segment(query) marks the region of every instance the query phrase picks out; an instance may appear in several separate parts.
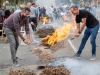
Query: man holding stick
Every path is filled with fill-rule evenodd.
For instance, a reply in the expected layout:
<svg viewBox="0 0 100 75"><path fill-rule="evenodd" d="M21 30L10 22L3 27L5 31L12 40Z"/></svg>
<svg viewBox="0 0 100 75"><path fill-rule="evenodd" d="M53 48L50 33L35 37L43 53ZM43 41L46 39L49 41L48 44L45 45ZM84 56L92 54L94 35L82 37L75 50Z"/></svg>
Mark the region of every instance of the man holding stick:
<svg viewBox="0 0 100 75"><path fill-rule="evenodd" d="M3 25L3 29L7 37L8 41L10 45L11 54L13 61L13 65L18 66L20 66L20 64L18 64L18 60L17 62L18 57L16 57L17 50L19 45L19 41L18 36L22 39L25 44L31 45L30 39L29 26L29 22L28 17L30 13L30 9L29 8L25 8L25 12L21 11L23 12L15 13L13 14L8 17L5 21ZM26 40L23 36L20 31L22 26L25 25L26 35L27 33L27 39L29 40Z"/></svg>
<svg viewBox="0 0 100 75"><path fill-rule="evenodd" d="M72 37L71 35L71 40L75 39L73 38L75 37L79 37L84 29L86 25L86 27L87 27L84 33L84 36L83 37L78 51L74 56L79 58L82 56L80 56L82 52L82 50L83 50L88 39L90 36L90 39L92 47L92 56L90 60L95 60L96 58L96 42L95 42L97 34L98 34L99 26L99 21L89 12L85 10L78 10L78 7L76 5L72 5L74 6L71 6L70 10L72 14L76 15L76 22L77 28L75 33ZM80 28L80 22L82 22L82 26Z"/></svg>

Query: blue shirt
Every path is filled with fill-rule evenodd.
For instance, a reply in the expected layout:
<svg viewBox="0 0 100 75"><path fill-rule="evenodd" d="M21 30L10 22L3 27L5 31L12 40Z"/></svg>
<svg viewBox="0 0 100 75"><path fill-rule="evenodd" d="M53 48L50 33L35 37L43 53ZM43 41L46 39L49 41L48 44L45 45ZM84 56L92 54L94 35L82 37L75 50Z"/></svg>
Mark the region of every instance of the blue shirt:
<svg viewBox="0 0 100 75"><path fill-rule="evenodd" d="M36 15L37 13L39 17L39 9L40 8L36 7Z"/></svg>
<svg viewBox="0 0 100 75"><path fill-rule="evenodd" d="M94 6L92 9L92 13L95 17L96 15L96 8Z"/></svg>

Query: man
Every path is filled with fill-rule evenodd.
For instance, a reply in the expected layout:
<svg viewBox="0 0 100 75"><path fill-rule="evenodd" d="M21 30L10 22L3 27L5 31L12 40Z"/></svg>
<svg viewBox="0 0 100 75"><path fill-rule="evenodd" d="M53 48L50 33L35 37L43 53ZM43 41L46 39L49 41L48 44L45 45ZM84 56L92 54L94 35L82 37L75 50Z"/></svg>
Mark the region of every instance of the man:
<svg viewBox="0 0 100 75"><path fill-rule="evenodd" d="M86 5L85 10L89 11L90 13L91 11L91 7L90 9L89 4L87 4L87 7Z"/></svg>
<svg viewBox="0 0 100 75"><path fill-rule="evenodd" d="M4 22L3 21L4 15L4 10L3 12L1 5L0 7L0 23Z"/></svg>
<svg viewBox="0 0 100 75"><path fill-rule="evenodd" d="M30 13L30 9L29 8L25 8L25 12L23 12L15 13L10 16L5 20L3 25L3 29L7 37L8 41L10 45L11 54L13 61L13 65L18 66L20 66L20 64L18 64L18 60L17 62L18 57L16 57L16 55L19 44L18 36L22 39L25 44L31 45L30 38L29 28L29 24L28 17ZM26 34L27 34L27 38L28 40L25 39L22 35L20 31L22 26L24 25L25 26Z"/></svg>
<svg viewBox="0 0 100 75"><path fill-rule="evenodd" d="M96 18L96 8L94 4L93 3L91 12Z"/></svg>
<svg viewBox="0 0 100 75"><path fill-rule="evenodd" d="M92 46L92 56L90 60L95 60L96 58L96 43L95 42L96 38L99 28L99 23L97 19L89 12L85 10L78 10L78 7L76 5L72 5L74 6L71 6L70 10L72 14L76 15L76 22L77 28L75 33L72 37L71 35L71 40L75 38L73 37L79 37L80 36L82 32L86 25L86 27L87 27L84 33L84 35L81 42L78 52L73 56L81 58L80 57L82 56L80 56L82 52L82 51L84 48L87 41L89 37L90 36L91 36L90 39ZM80 29L80 26L80 22L82 22L82 25Z"/></svg>
<svg viewBox="0 0 100 75"><path fill-rule="evenodd" d="M36 28L38 24L39 14L39 9L36 4Z"/></svg>
<svg viewBox="0 0 100 75"><path fill-rule="evenodd" d="M32 43L39 43L39 41L37 41L34 39L34 36L33 36L33 30L32 30L32 27L31 24L34 25L34 23L30 21L30 17L29 17L29 22L30 22L29 24L30 37L32 41ZM27 7L30 9L31 8L31 3L29 2L27 3ZM24 43L23 41L21 41L21 45L28 45ZM25 37L26 36L26 32L24 32L23 37ZM30 23L32 23L30 24Z"/></svg>
<svg viewBox="0 0 100 75"><path fill-rule="evenodd" d="M33 24L35 25L32 25L33 32L35 29L36 31L36 12L35 3L32 3L32 5L30 9L31 10L30 14L30 18L31 22L35 23Z"/></svg>
<svg viewBox="0 0 100 75"><path fill-rule="evenodd" d="M22 12L22 7L19 8L21 9L18 9L13 13Z"/></svg>
<svg viewBox="0 0 100 75"><path fill-rule="evenodd" d="M53 17L53 12L54 10L52 5L50 8L50 13L49 11L50 17L54 18Z"/></svg>
<svg viewBox="0 0 100 75"><path fill-rule="evenodd" d="M44 9L43 13L43 17L47 16L46 15L46 10L43 6L43 11Z"/></svg>

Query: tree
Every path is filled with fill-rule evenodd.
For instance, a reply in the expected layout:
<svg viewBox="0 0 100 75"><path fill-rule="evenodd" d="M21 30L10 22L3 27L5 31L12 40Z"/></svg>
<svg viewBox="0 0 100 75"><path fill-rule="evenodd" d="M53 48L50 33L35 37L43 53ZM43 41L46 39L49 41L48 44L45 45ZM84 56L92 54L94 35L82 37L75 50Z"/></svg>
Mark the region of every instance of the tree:
<svg viewBox="0 0 100 75"><path fill-rule="evenodd" d="M80 0L73 0L71 1L75 4L78 4Z"/></svg>

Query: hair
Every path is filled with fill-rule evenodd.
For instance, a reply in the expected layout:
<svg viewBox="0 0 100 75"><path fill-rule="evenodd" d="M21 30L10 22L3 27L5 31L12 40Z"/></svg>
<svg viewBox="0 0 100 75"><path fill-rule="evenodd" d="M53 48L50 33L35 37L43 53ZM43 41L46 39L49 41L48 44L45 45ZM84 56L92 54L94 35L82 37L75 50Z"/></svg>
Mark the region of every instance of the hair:
<svg viewBox="0 0 100 75"><path fill-rule="evenodd" d="M30 9L26 7L25 10L26 13L26 10L30 12Z"/></svg>
<svg viewBox="0 0 100 75"><path fill-rule="evenodd" d="M28 5L32 3L28 2L27 5Z"/></svg>
<svg viewBox="0 0 100 75"><path fill-rule="evenodd" d="M71 9L72 7L74 10L79 8L75 5L73 5L69 8Z"/></svg>
<svg viewBox="0 0 100 75"><path fill-rule="evenodd" d="M0 9L2 7L0 4Z"/></svg>

